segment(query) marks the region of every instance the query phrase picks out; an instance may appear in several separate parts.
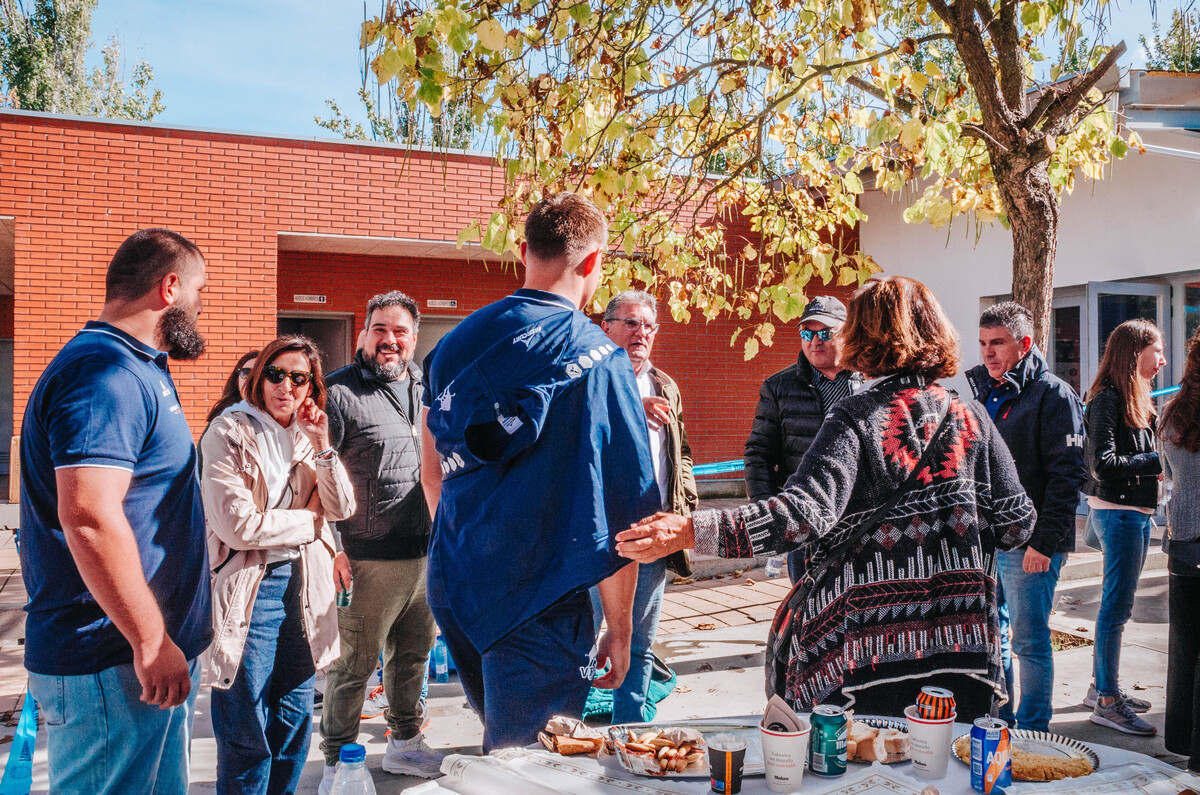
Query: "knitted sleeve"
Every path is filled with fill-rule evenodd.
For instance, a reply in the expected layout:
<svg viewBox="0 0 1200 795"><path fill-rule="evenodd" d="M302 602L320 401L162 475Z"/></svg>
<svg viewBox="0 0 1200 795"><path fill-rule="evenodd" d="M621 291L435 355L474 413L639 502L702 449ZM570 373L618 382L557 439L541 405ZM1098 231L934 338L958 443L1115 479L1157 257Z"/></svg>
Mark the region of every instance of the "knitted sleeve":
<svg viewBox="0 0 1200 795"><path fill-rule="evenodd" d="M863 446L860 437L844 412L835 409L823 425L796 472L792 475L781 493L732 510L720 511L700 511L693 515L696 553L729 558L742 558L760 554L774 554L797 549L828 533L845 510L855 486Z"/></svg>

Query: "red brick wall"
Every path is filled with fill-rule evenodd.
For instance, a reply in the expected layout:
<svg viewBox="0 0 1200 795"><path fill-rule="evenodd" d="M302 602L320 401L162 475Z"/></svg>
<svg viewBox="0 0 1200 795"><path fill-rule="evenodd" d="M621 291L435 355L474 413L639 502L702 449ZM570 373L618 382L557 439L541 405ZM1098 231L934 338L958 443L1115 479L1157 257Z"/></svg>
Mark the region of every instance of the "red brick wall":
<svg viewBox="0 0 1200 795"><path fill-rule="evenodd" d="M0 215L15 216L15 414L18 426L31 388L47 362L84 322L100 313L105 269L114 250L129 233L145 226L166 225L193 239L207 255L208 285L200 324L211 353L198 362L172 364L187 416L195 431L247 340L272 339L276 329L277 235L284 232L451 241L472 218L488 218L501 189L489 157L406 153L396 148L201 132L0 112ZM335 292L332 280L321 279L303 292Z"/></svg>
<svg viewBox="0 0 1200 795"><path fill-rule="evenodd" d="M519 285L511 266L453 261L278 252L277 234L292 233L451 241L472 218L487 219L501 194L500 176L487 156L410 154L393 147L178 130L145 125L76 120L0 111L0 215L15 216L15 300L8 315L15 323L15 415L18 427L31 387L49 359L83 323L100 313L105 269L114 250L131 231L148 226L169 226L194 240L206 254L208 279L200 325L209 342L209 354L196 363L172 363L188 419L197 433L232 364L245 349L274 337L278 310L294 309L354 312L356 329L367 297L383 289L400 288L421 300L451 296L460 302L453 314L464 314L506 294ZM737 324L726 320L677 326L664 313L654 361L680 383L697 463L741 457L762 378L794 360L799 344L794 330L779 329L776 344L749 363L728 342ZM325 305L295 305L289 300L294 293L327 294ZM0 336L4 334L5 306L0 300ZM813 286L808 293L847 293Z"/></svg>

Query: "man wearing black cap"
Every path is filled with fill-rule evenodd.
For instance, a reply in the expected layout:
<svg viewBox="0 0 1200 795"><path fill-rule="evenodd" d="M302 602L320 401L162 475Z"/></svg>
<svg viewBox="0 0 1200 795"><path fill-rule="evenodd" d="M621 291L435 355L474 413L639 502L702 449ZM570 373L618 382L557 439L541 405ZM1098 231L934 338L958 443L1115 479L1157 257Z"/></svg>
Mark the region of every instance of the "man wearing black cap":
<svg viewBox="0 0 1200 795"><path fill-rule="evenodd" d="M762 386L751 433L745 445L745 476L748 498L756 501L779 493L814 439L827 413L840 400L861 388L863 380L859 374L839 368L838 363L840 348L837 333L846 320L846 307L840 300L829 296L819 296L810 301L800 319L801 352L796 363L767 378ZM801 562L795 552L788 556L789 574L794 582L798 579Z"/></svg>

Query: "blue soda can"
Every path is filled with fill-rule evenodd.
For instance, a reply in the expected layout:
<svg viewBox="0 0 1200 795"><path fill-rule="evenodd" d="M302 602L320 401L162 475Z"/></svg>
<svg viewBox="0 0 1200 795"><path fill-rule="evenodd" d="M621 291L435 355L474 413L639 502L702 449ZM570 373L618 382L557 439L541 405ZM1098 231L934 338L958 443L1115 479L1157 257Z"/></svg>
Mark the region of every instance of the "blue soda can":
<svg viewBox="0 0 1200 795"><path fill-rule="evenodd" d="M982 793L1003 793L1011 784L1011 735L1006 723L996 718L984 717L975 721L970 734L971 762L971 784L973 789Z"/></svg>
<svg viewBox="0 0 1200 795"><path fill-rule="evenodd" d="M352 600L352 583L351 586L343 590L339 590L336 595L335 603L337 607L350 607Z"/></svg>

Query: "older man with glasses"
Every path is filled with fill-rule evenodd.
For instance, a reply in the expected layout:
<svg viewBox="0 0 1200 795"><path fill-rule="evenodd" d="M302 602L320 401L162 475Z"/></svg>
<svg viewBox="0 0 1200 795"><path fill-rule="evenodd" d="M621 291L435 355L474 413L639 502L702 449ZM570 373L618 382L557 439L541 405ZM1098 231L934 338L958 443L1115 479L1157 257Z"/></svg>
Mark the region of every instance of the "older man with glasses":
<svg viewBox="0 0 1200 795"><path fill-rule="evenodd" d="M847 310L842 302L830 296L817 296L809 302L800 319L801 350L796 363L772 375L763 383L752 429L745 446L745 477L748 497L755 501L779 494L816 436L827 414L837 402L862 388L863 380L859 374L841 368L838 363L840 351L838 332L846 320ZM788 572L794 583L802 574L802 552L788 554Z"/></svg>
<svg viewBox="0 0 1200 795"><path fill-rule="evenodd" d="M616 295L607 306L601 327L611 340L625 350L633 366L636 381L646 413L651 454L662 510L687 517L699 502L692 468L692 458L683 421L680 391L673 379L649 362L658 328L656 300L647 292L630 290ZM685 550L648 564L638 564L638 575L633 607L630 667L624 681L613 693L612 723L653 721L657 708L647 700L655 659L652 647L657 629L668 567L683 575L690 574L690 563ZM598 589L592 588L594 616L598 626L603 615Z"/></svg>

